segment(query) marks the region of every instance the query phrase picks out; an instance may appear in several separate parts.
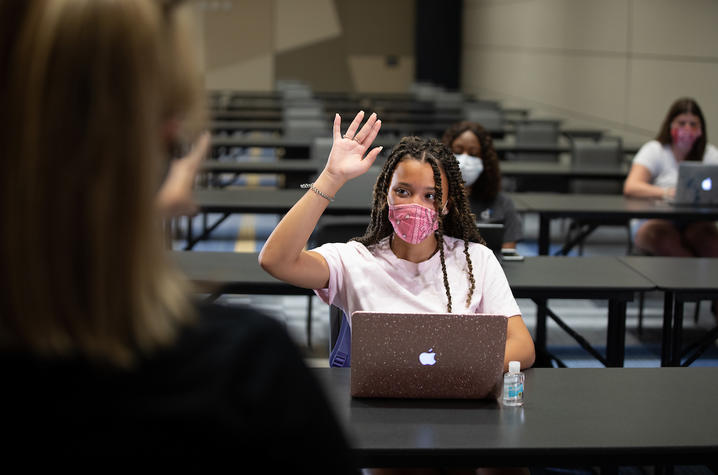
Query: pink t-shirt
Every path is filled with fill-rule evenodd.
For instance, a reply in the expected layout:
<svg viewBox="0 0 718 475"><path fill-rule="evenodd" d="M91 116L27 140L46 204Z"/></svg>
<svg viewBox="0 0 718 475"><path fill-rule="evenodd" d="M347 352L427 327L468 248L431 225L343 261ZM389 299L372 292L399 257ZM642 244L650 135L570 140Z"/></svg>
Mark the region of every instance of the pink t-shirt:
<svg viewBox="0 0 718 475"><path fill-rule="evenodd" d="M419 263L415 263L396 257L390 247L389 237L368 248L357 242L325 244L313 250L323 256L328 263L330 274L328 287L324 289L315 289L315 293L327 304L332 304L342 309L349 318L354 311L372 311L442 313L448 309L439 252L435 253L429 260ZM520 310L513 296L500 264L491 250L481 244L469 243L469 249L475 282L475 288L470 305L466 307L466 298L469 287L468 270L462 241L445 235L445 260L452 301L452 313L480 313L504 315L508 317L520 314Z"/></svg>

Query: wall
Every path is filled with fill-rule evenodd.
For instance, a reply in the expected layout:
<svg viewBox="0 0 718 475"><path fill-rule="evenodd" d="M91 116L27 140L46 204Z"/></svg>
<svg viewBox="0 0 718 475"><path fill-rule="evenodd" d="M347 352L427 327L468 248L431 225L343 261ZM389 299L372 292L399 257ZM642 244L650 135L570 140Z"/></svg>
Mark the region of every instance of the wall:
<svg viewBox="0 0 718 475"><path fill-rule="evenodd" d="M465 0L463 28L463 53L462 90L484 97L501 99L506 105L531 108L532 116L563 117L568 125L604 128L623 136L628 143L639 143L655 135L666 112L673 100L682 96L694 96L702 108L706 119L709 140L718 143L718 29L718 1L708 0Z"/></svg>
<svg viewBox="0 0 718 475"><path fill-rule="evenodd" d="M276 79L298 79L308 82L316 91L406 92L414 77L414 0L363 0L359 2L350 0L196 0L194 4L208 89L273 90Z"/></svg>

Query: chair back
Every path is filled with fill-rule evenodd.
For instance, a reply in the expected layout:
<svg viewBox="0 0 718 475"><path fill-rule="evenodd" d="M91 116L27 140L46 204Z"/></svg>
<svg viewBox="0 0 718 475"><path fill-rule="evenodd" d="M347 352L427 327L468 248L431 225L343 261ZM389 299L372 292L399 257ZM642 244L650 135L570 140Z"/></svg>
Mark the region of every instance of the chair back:
<svg viewBox="0 0 718 475"><path fill-rule="evenodd" d="M284 130L284 137L289 138L307 138L311 139L324 136L329 136L331 132L331 128L327 121L321 119L301 118L285 118L283 122Z"/></svg>
<svg viewBox="0 0 718 475"><path fill-rule="evenodd" d="M532 120L525 120L517 121L515 125L515 141L517 145L558 145L559 137L560 133L559 128L560 122L556 120ZM513 153L506 155L508 159L513 160L554 162L558 160L559 155L556 153Z"/></svg>
<svg viewBox="0 0 718 475"><path fill-rule="evenodd" d="M503 130L504 122L503 112L498 104L491 102L485 101L481 103L468 103L464 105L464 112L465 120L478 123L488 131L499 131Z"/></svg>
<svg viewBox="0 0 718 475"><path fill-rule="evenodd" d="M496 223L484 223L478 222L477 226L481 235L486 242L486 246L496 254L500 254L504 239L504 224Z"/></svg>
<svg viewBox="0 0 718 475"><path fill-rule="evenodd" d="M310 159L320 162L326 163L327 160L332 147L333 141L333 137L315 137L310 148Z"/></svg>
<svg viewBox="0 0 718 475"><path fill-rule="evenodd" d="M369 216L323 216L309 240L309 249L326 243L337 242L348 242L351 238L363 235L369 223ZM350 367L351 358L350 354L351 346L351 331L342 310L330 304L329 313L329 365L335 367Z"/></svg>
<svg viewBox="0 0 718 475"><path fill-rule="evenodd" d="M571 164L574 168L583 169L609 170L621 167L624 160L622 141L621 137L611 137L607 136L599 140L583 139L576 138L572 140ZM622 193L622 181L614 181L602 179L578 179L571 182L571 191L575 193Z"/></svg>

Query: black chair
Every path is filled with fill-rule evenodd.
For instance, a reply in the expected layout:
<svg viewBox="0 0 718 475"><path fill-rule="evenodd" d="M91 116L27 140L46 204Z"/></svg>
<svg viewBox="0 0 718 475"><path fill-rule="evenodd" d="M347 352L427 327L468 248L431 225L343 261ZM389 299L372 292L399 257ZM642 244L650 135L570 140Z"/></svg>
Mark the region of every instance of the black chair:
<svg viewBox="0 0 718 475"><path fill-rule="evenodd" d="M559 146L560 124L559 120L541 119L526 119L515 122L515 144L520 145ZM515 191L552 191L567 191L557 187L556 181L548 177L518 177L513 180L515 184ZM559 162L559 153L506 153L506 159L514 161L547 162Z"/></svg>
<svg viewBox="0 0 718 475"><path fill-rule="evenodd" d="M486 242L486 246L494 252L497 256L500 255L502 246L504 241L504 224L500 223L488 223L476 222L477 226L481 235Z"/></svg>

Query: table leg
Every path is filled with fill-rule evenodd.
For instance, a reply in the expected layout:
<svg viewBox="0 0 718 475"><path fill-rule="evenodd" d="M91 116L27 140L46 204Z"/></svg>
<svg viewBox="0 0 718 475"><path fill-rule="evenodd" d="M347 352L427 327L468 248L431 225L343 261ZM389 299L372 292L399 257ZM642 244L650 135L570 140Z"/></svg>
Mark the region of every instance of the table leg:
<svg viewBox="0 0 718 475"><path fill-rule="evenodd" d="M672 328L672 351L671 366L680 366L681 364L682 329L684 302L674 297L673 325Z"/></svg>
<svg viewBox="0 0 718 475"><path fill-rule="evenodd" d="M537 306L536 311L536 326L535 330L534 341L536 352L536 361L535 366L544 367L551 367L551 360L548 354L546 343L547 341L547 331L546 327L547 323L547 299L533 299Z"/></svg>
<svg viewBox="0 0 718 475"><path fill-rule="evenodd" d="M548 255L550 246L550 224L551 220L543 214L539 214L539 225L538 248L538 255Z"/></svg>
<svg viewBox="0 0 718 475"><path fill-rule="evenodd" d="M665 291L664 295L662 340L661 363L661 367L669 366L672 360L672 333L671 331L673 315L673 303L674 297L672 292Z"/></svg>
<svg viewBox="0 0 718 475"><path fill-rule="evenodd" d="M607 367L623 367L625 358L625 338L626 316L626 301L609 300L607 338L606 357Z"/></svg>
<svg viewBox="0 0 718 475"><path fill-rule="evenodd" d="M187 225L186 238L187 246L189 247L191 242L192 244L194 240L193 235L193 221L194 221L192 216L187 216Z"/></svg>

